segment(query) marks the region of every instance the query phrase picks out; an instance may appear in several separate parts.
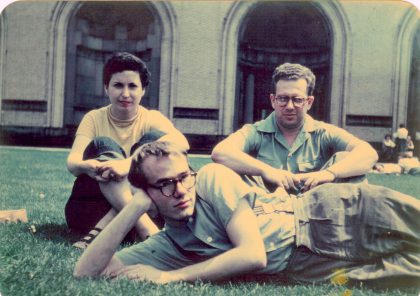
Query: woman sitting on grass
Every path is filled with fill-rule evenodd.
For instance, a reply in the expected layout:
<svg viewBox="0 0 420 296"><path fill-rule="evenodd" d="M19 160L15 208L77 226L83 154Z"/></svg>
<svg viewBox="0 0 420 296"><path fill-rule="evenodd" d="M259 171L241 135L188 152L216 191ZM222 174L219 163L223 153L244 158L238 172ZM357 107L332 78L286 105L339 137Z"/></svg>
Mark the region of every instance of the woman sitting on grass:
<svg viewBox="0 0 420 296"><path fill-rule="evenodd" d="M72 192L65 208L65 215L68 226L74 233L87 234L81 241L74 243L76 247L85 248L96 236L132 198L130 187L126 179L131 161L129 157L142 141L155 140L161 136L167 141L173 141L187 148L189 147L187 140L173 125L168 119L159 112L154 110L149 110L139 105L149 83L151 75L143 61L130 53L116 53L106 62L103 73L103 78L105 91L109 98L110 104L102 108L88 112L84 117L79 125L73 145L67 160L67 168L76 178ZM147 215L136 223L137 233L142 240L159 230ZM136 232L132 231L129 239L134 240ZM141 138L146 134L151 135L151 139Z"/></svg>

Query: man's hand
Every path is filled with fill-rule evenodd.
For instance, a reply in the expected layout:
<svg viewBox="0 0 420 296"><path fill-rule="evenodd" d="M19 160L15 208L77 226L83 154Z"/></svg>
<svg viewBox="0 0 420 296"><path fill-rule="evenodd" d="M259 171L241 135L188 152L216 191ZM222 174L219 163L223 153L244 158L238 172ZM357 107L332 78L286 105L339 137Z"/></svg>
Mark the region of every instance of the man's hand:
<svg viewBox="0 0 420 296"><path fill-rule="evenodd" d="M299 181L304 182L304 186L302 190L303 191L307 191L321 184L333 182L335 179L335 175L332 173L326 170L320 170L322 171L306 173L299 174L295 175L301 180Z"/></svg>
<svg viewBox="0 0 420 296"><path fill-rule="evenodd" d="M169 272L162 271L155 268L147 265L138 264L136 265L132 265L124 267L111 275L113 277L125 277L131 279L142 281L149 281L158 284L165 284L174 280L171 277Z"/></svg>
<svg viewBox="0 0 420 296"><path fill-rule="evenodd" d="M155 205L149 196L144 190L139 188L135 188L135 190L133 192L133 198L131 202L137 204L135 205L139 206L146 211L145 212L152 210L157 211Z"/></svg>
<svg viewBox="0 0 420 296"><path fill-rule="evenodd" d="M270 168L263 171L262 178L266 181L275 184L279 187L283 188L287 190L292 189L296 189L296 185L299 184L299 178L294 174L288 171L277 169L270 167Z"/></svg>
<svg viewBox="0 0 420 296"><path fill-rule="evenodd" d="M268 195L271 197L277 199L283 202L284 202L291 197L290 196L283 187L279 187L272 193Z"/></svg>

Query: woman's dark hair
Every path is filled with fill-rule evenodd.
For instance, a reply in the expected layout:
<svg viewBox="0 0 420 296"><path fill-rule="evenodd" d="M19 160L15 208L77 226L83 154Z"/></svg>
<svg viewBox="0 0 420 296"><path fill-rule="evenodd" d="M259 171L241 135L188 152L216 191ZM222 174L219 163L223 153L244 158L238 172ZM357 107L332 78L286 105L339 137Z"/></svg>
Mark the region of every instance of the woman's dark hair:
<svg viewBox="0 0 420 296"><path fill-rule="evenodd" d="M106 63L104 67L103 74L103 81L105 86L108 87L111 78L115 73L119 73L125 71L134 71L139 73L139 74L143 89L147 87L151 81L151 74L147 68L146 64L142 60L136 56L130 53L126 52L118 52L113 55Z"/></svg>

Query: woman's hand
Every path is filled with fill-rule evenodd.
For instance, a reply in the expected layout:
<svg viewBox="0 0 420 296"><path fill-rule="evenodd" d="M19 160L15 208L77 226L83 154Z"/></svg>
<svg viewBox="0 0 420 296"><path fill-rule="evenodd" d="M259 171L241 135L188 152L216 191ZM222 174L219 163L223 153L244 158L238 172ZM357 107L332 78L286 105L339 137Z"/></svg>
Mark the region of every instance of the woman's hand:
<svg viewBox="0 0 420 296"><path fill-rule="evenodd" d="M102 164L102 163L94 159L91 159L83 161L81 166L84 173L91 177L93 179L99 182L105 182L109 181L108 178L102 176L102 174L99 170Z"/></svg>
<svg viewBox="0 0 420 296"><path fill-rule="evenodd" d="M108 181L111 180L119 182L125 177L127 176L130 168L131 162L131 158L127 158L129 159L117 160L111 160L103 162L101 162L99 167L98 170L98 175L102 175L100 176Z"/></svg>
<svg viewBox="0 0 420 296"><path fill-rule="evenodd" d="M111 160L103 162L94 159L90 159L82 162L81 166L84 173L88 175L93 179L99 182L104 182L115 181L119 182L128 174L129 168L129 163L126 159L122 160Z"/></svg>

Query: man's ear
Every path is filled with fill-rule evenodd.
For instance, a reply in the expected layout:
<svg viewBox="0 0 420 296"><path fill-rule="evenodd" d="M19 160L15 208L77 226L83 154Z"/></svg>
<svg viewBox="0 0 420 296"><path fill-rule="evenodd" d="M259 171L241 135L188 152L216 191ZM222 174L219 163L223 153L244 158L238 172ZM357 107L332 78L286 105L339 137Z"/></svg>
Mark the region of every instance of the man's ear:
<svg viewBox="0 0 420 296"><path fill-rule="evenodd" d="M308 100L307 105L308 103L308 108L307 108L309 111L313 103L315 98L313 97L315 96L308 96Z"/></svg>
<svg viewBox="0 0 420 296"><path fill-rule="evenodd" d="M275 109L276 99L275 100L275 95L271 93L270 95L270 99L271 103L273 109Z"/></svg>
<svg viewBox="0 0 420 296"><path fill-rule="evenodd" d="M159 216L159 212L157 207L155 203L151 197L151 202L149 210L147 212L150 217L154 218Z"/></svg>

